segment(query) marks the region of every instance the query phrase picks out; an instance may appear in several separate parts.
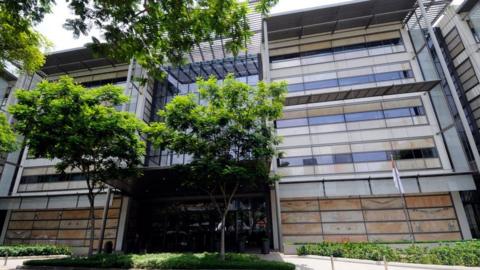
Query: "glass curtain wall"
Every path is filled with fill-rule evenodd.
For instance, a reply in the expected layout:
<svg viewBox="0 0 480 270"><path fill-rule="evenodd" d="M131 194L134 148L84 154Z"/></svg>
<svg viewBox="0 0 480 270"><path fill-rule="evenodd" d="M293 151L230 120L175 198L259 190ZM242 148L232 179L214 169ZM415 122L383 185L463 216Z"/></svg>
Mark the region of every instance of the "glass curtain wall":
<svg viewBox="0 0 480 270"><path fill-rule="evenodd" d="M171 101L174 96L179 95L193 94L199 95L196 83L195 82L197 78L206 78L213 76L218 79L218 83L222 83L227 74L233 74L237 80L247 83L251 85L256 85L259 80L259 61L257 55L248 55L240 57L193 63L183 66L174 68L170 67L166 69L167 73L166 79L162 81L157 81L153 90L153 99L150 111L150 121L160 121L159 117L157 114L158 110L163 109L166 104ZM191 157L186 155L178 155L166 149L156 149L149 145L148 150L147 166L156 167L160 166L162 167L180 164L190 163Z"/></svg>
<svg viewBox="0 0 480 270"><path fill-rule="evenodd" d="M429 95L434 108L444 141L447 148L453 169L458 172L475 170L475 166L473 156L464 131L462 127L458 113L452 99L451 92L446 81L437 57L435 53L427 31L421 28L417 26L412 28L409 24L409 33L414 47L418 62L421 68L424 80L441 80L441 83L429 92Z"/></svg>

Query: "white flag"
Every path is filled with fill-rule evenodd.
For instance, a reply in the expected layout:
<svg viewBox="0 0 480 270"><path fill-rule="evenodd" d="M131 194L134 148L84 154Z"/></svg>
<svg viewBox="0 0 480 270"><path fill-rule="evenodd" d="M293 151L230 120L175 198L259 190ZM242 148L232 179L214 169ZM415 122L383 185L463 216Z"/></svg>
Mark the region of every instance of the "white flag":
<svg viewBox="0 0 480 270"><path fill-rule="evenodd" d="M399 172L396 166L396 164L392 156L392 170L393 180L396 188L397 188L403 195L404 191L403 185L401 181Z"/></svg>

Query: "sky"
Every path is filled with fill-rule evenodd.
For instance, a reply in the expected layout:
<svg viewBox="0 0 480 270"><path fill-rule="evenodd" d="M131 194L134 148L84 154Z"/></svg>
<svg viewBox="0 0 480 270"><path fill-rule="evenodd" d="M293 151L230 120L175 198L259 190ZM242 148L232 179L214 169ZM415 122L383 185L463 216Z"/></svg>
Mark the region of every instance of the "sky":
<svg viewBox="0 0 480 270"><path fill-rule="evenodd" d="M91 41L91 36L82 36L77 39L74 38L72 33L62 27L66 19L72 17L72 14L67 6L66 2L62 0L57 0L57 5L53 8L53 12L45 17L42 23L35 27L53 43L53 48L49 49L52 51L66 50L68 49L80 47L84 44ZM280 0L278 4L271 10L273 14L278 13L320 6L351 1L352 0ZM99 38L100 32L94 28L90 33ZM464 0L454 0L452 4L459 4Z"/></svg>

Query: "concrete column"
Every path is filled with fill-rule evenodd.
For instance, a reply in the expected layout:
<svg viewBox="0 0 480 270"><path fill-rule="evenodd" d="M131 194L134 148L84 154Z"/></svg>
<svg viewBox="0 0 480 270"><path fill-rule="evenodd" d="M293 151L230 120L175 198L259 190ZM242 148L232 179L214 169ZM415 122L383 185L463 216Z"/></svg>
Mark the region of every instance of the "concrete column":
<svg viewBox="0 0 480 270"><path fill-rule="evenodd" d="M123 239L124 241L126 230L128 213L130 198L125 196L122 199L122 206L121 206L119 222L117 232L117 236L115 248L115 251L122 251L123 245Z"/></svg>
<svg viewBox="0 0 480 270"><path fill-rule="evenodd" d="M271 209L272 225L271 223L272 228L273 240L273 245L275 250L280 250L279 238L278 229L279 224L278 223L277 210L276 195L277 195L274 189L270 189L270 201Z"/></svg>
<svg viewBox="0 0 480 270"><path fill-rule="evenodd" d="M463 240L468 240L472 239L472 236L468 221L466 215L460 195L458 191L454 191L456 192L451 192L451 195L453 203L458 220Z"/></svg>
<svg viewBox="0 0 480 270"><path fill-rule="evenodd" d="M6 244L5 243L6 232L7 230L9 221L10 221L11 214L11 210L7 210L7 215L6 213L5 221L3 225L3 227L0 233L0 245Z"/></svg>

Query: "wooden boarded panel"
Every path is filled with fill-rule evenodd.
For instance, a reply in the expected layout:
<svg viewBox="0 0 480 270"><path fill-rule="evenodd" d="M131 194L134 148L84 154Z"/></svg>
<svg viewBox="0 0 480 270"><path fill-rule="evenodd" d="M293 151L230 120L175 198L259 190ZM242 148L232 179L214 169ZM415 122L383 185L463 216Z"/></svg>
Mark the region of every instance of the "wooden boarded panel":
<svg viewBox="0 0 480 270"><path fill-rule="evenodd" d="M324 211L327 210L350 210L361 209L361 206L360 199L334 199L330 200L326 199L328 200L320 200L320 210Z"/></svg>
<svg viewBox="0 0 480 270"><path fill-rule="evenodd" d="M319 210L318 201L316 200L303 200L301 201L282 201L281 203L281 207L282 211L317 211Z"/></svg>
<svg viewBox="0 0 480 270"><path fill-rule="evenodd" d="M447 193L446 195L424 196L416 196L406 197L406 203L408 208L412 208L419 207L417 208L428 207L440 207L451 206L452 204L450 196Z"/></svg>
<svg viewBox="0 0 480 270"><path fill-rule="evenodd" d="M369 235L369 241L376 242L385 242L404 241L408 241L411 239L411 235L409 234L373 234Z"/></svg>
<svg viewBox="0 0 480 270"><path fill-rule="evenodd" d="M401 220L405 220L405 210L395 209L393 210L368 210L364 212L366 222L367 221L384 221Z"/></svg>
<svg viewBox="0 0 480 270"><path fill-rule="evenodd" d="M35 212L25 211L14 211L11 216L11 220L33 220L35 216Z"/></svg>
<svg viewBox="0 0 480 270"><path fill-rule="evenodd" d="M31 229L33 225L33 221L11 221L9 224L8 228L11 229Z"/></svg>
<svg viewBox="0 0 480 270"><path fill-rule="evenodd" d="M369 233L409 233L408 223L406 222L369 222L371 223L366 223L367 231Z"/></svg>
<svg viewBox="0 0 480 270"><path fill-rule="evenodd" d="M52 220L61 219L62 215L62 211L40 211L36 213L35 218L35 219L42 220Z"/></svg>
<svg viewBox="0 0 480 270"><path fill-rule="evenodd" d="M321 217L324 222L342 222L359 221L363 221L363 216L362 211L331 211L327 212L323 212L321 213Z"/></svg>
<svg viewBox="0 0 480 270"><path fill-rule="evenodd" d="M67 239L85 239L86 237L86 230L82 229L78 230L60 230L58 236L58 238Z"/></svg>
<svg viewBox="0 0 480 270"><path fill-rule="evenodd" d="M365 224L363 223L324 223L323 227L325 234L364 234L366 233L365 228Z"/></svg>
<svg viewBox="0 0 480 270"><path fill-rule="evenodd" d="M318 223L316 224L283 224L282 227L282 232L287 235L296 235L315 234L321 234L322 232L322 225Z"/></svg>
<svg viewBox="0 0 480 270"><path fill-rule="evenodd" d="M384 198L362 198L362 205L364 209L386 209L399 208L403 208L402 202L400 197L392 197L388 198L382 197Z"/></svg>
<svg viewBox="0 0 480 270"><path fill-rule="evenodd" d="M427 233L415 234L415 237L417 241L440 241L453 240L457 240L462 239L461 234L460 232L456 232L454 233Z"/></svg>
<svg viewBox="0 0 480 270"><path fill-rule="evenodd" d="M318 212L285 212L281 214L282 218L282 223L296 223L315 222L320 222L320 213Z"/></svg>
<svg viewBox="0 0 480 270"><path fill-rule="evenodd" d="M58 229L60 224L60 220L52 220L42 221L36 220L38 221L34 221L33 226L34 229Z"/></svg>
<svg viewBox="0 0 480 270"><path fill-rule="evenodd" d="M367 242L368 240L366 235L325 235L324 237L325 241L330 242Z"/></svg>
<svg viewBox="0 0 480 270"><path fill-rule="evenodd" d="M281 202L283 233L287 238L298 242L297 237L305 242L316 242L313 240L309 241L308 235L315 236L316 241L408 241L411 236L403 204L399 196L393 197L376 197L308 200L302 199L289 199ZM460 240L461 236L455 211L449 193L423 196L407 196L405 203L408 207L408 213L412 220L415 236L418 241L422 239L447 240ZM310 222L316 222L316 224L304 224Z"/></svg>
<svg viewBox="0 0 480 270"><path fill-rule="evenodd" d="M31 237L31 238L36 239L54 239L57 237L58 231L56 230L32 230Z"/></svg>
<svg viewBox="0 0 480 270"><path fill-rule="evenodd" d="M73 247L77 250L83 250L88 244L89 208L81 208L79 209L64 209L28 211L12 211L6 235L5 243L23 243L27 244L44 243L66 245ZM115 197L112 206L107 214L107 218L105 234L105 241L111 241L115 243L120 214L121 198ZM101 224L101 219L103 212L103 208L97 208L94 213L96 218L95 227L95 236L98 240Z"/></svg>
<svg viewBox="0 0 480 270"><path fill-rule="evenodd" d="M427 208L413 209L409 209L409 214L411 219L414 220L422 220L443 219L455 219L456 215L453 207L445 207L441 208Z"/></svg>
<svg viewBox="0 0 480 270"><path fill-rule="evenodd" d="M414 232L448 232L459 231L458 221L454 220L436 220L434 221L430 220L428 221L412 221L412 224Z"/></svg>

